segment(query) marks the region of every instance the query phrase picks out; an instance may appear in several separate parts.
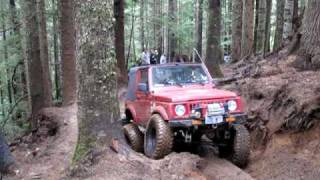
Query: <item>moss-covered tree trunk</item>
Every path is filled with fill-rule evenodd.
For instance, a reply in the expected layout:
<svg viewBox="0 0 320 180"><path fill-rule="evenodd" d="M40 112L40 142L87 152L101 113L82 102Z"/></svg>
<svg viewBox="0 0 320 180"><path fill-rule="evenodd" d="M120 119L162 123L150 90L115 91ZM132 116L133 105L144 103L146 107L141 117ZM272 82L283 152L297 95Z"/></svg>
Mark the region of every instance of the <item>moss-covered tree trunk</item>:
<svg viewBox="0 0 320 180"><path fill-rule="evenodd" d="M117 64L115 56L114 43L113 5L113 1L97 0L80 0L76 2L76 53L78 77L78 110L79 134L77 147L75 157L76 161L84 157L89 150L93 148L98 148L102 145L109 144L112 137L113 130L120 130L113 127L113 122L119 118L119 107L117 101L117 79L116 72Z"/></svg>
<svg viewBox="0 0 320 180"><path fill-rule="evenodd" d="M221 4L220 0L209 0L208 17L207 41L206 52L206 60L205 62L210 73L214 78L223 76L219 64L221 61L223 57L222 51L220 46L221 26Z"/></svg>

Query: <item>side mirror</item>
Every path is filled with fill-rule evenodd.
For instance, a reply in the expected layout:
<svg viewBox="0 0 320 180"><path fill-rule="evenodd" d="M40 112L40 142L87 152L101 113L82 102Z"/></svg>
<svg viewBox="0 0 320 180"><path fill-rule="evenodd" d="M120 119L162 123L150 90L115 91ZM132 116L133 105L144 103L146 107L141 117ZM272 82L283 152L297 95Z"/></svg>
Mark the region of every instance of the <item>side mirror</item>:
<svg viewBox="0 0 320 180"><path fill-rule="evenodd" d="M138 90L146 93L147 91L148 93L148 88L147 83L139 83L138 86Z"/></svg>

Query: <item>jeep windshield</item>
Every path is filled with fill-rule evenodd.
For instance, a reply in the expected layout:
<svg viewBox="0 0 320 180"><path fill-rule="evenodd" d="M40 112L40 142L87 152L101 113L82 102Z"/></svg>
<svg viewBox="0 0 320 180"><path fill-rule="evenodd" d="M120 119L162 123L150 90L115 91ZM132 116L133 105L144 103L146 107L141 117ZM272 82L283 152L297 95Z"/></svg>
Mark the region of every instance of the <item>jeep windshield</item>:
<svg viewBox="0 0 320 180"><path fill-rule="evenodd" d="M209 83L209 78L205 72L201 65L179 65L175 66L171 66L155 67L152 70L152 78L153 86L157 87L166 86L175 86L173 85L181 86L191 84L201 84L203 85Z"/></svg>

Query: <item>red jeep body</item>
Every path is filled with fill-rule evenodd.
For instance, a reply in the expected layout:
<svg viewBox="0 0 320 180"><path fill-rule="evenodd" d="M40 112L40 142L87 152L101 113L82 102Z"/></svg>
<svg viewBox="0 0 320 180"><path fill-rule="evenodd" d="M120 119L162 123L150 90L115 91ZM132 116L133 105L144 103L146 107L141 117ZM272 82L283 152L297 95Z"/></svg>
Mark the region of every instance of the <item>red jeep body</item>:
<svg viewBox="0 0 320 180"><path fill-rule="evenodd" d="M141 126L146 127L147 124L152 114L159 114L166 121L168 121L171 127L188 127L196 125L206 125L204 120L202 124L197 120L202 120L209 115L208 112L208 104L219 104L221 108L225 108L229 101L233 101L236 102L236 109L230 111L226 108L224 112L219 114L225 116L224 123L228 117L235 117L229 120L235 120L240 117L244 116L244 110L241 98L234 93L229 91L216 89L212 79L205 66L201 64L167 64L165 65L155 65L135 67L130 70L129 77L129 92L125 103L126 115L131 117L134 123ZM180 68L183 67L190 67L201 68L207 77L207 81L203 83L187 83L180 85L170 84L162 86L154 86L154 80L152 71L157 68L169 68L174 67ZM185 113L182 115L176 115L175 108L179 105L185 106ZM199 109L201 112L201 118L193 118L194 109ZM142 84L146 84L145 90L141 90L138 86Z"/></svg>
<svg viewBox="0 0 320 180"><path fill-rule="evenodd" d="M217 89L212 79L205 66L201 64L167 64L165 65L152 65L136 67L132 68L129 73L129 79L128 92L125 104L125 113L126 117L123 121L123 128L125 137L132 148L138 152L144 152L149 158L159 159L170 153L172 149L182 144L190 144L195 148L201 141L204 134L212 141L213 145L218 147L219 155L226 155L233 162L239 166L244 166L248 160L250 149L250 137L248 132L243 123L246 119L243 109L243 105L240 97L233 92Z"/></svg>

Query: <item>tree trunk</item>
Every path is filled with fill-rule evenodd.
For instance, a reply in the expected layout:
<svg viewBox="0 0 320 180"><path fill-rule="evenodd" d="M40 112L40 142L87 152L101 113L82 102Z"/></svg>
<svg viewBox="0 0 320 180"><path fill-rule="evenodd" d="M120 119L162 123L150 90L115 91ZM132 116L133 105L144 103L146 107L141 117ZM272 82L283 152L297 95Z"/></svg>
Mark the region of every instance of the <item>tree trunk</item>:
<svg viewBox="0 0 320 180"><path fill-rule="evenodd" d="M50 75L49 61L48 50L47 29L46 23L45 8L45 4L44 0L38 0L38 6L37 10L39 19L39 29L40 49L40 56L42 64L42 68L43 76L42 81L43 79L43 87L45 103L43 106L48 107L52 106L52 85Z"/></svg>
<svg viewBox="0 0 320 180"><path fill-rule="evenodd" d="M195 7L195 20L194 37L194 47L198 52L201 57L202 53L202 30L203 12L203 0L196 0L194 7ZM195 61L198 62L200 62L200 58L196 55L195 57Z"/></svg>
<svg viewBox="0 0 320 180"><path fill-rule="evenodd" d="M61 70L59 58L59 54L58 37L58 27L57 23L58 19L58 9L57 11L58 3L57 4L56 0L52 0L53 12L52 18L53 24L52 30L53 32L53 55L54 61L53 59L54 64L54 68L55 90L55 97L56 99L60 99L61 97Z"/></svg>
<svg viewBox="0 0 320 180"><path fill-rule="evenodd" d="M120 73L119 74L120 79L124 81L127 79L127 72L125 56L125 52L124 29L124 0L114 0L114 13L116 22L115 23L115 48L117 63L118 68Z"/></svg>
<svg viewBox="0 0 320 180"><path fill-rule="evenodd" d="M15 0L11 0L9 1L10 13L10 17L11 25L13 28L14 35L16 36L15 46L17 55L18 55L18 65L17 63L18 69L15 75L19 77L13 77L13 79L15 84L15 88L13 88L14 92L16 92L15 95L18 96L22 97L25 96L26 89L25 70L24 66L23 65L23 55L21 31L20 32L21 25L19 21L19 18L17 14L17 9ZM18 97L15 97L15 99L18 99Z"/></svg>
<svg viewBox="0 0 320 180"><path fill-rule="evenodd" d="M177 43L177 39L175 29L177 25L177 0L169 0L168 11L169 19L168 36L169 36L168 41L169 41L168 49L169 53L168 51L169 62L172 62L175 56L176 52Z"/></svg>
<svg viewBox="0 0 320 180"><path fill-rule="evenodd" d="M221 7L220 0L209 0L208 17L209 23L208 21L207 38L206 59L206 64L208 69L210 73L213 77L222 77L223 75L220 68L219 63L223 57L220 45L221 27Z"/></svg>
<svg viewBox="0 0 320 180"><path fill-rule="evenodd" d="M253 1L251 0L243 0L243 14L242 29L242 33L241 52L241 58L247 57L251 55L253 52L253 34L254 36L253 27L253 18L254 14L253 7Z"/></svg>
<svg viewBox="0 0 320 180"><path fill-rule="evenodd" d="M43 108L45 104L45 100L44 93L43 89L44 89L42 82L43 82L42 63L40 57L39 36L37 14L35 13L37 10L37 4L36 0L29 0L24 2L24 8L25 16L24 14L25 28L26 56L25 61L27 73L28 94L29 96L29 106L31 109L31 122L32 128L37 128L37 120L33 116L37 114L41 108Z"/></svg>
<svg viewBox="0 0 320 180"><path fill-rule="evenodd" d="M256 26L257 28L257 35L255 41L256 41L255 52L255 53L260 54L262 54L263 53L265 37L266 25L266 10L267 0L259 0L259 9L257 9L258 17L258 25Z"/></svg>
<svg viewBox="0 0 320 180"><path fill-rule="evenodd" d="M11 86L11 75L9 67L8 58L9 58L8 53L7 40L6 25L6 21L4 8L2 5L1 9L0 13L1 13L1 27L4 31L2 33L2 39L4 43L3 44L3 55L5 68L5 72L7 84L6 84L8 99L10 106L10 108L13 102L13 98Z"/></svg>
<svg viewBox="0 0 320 180"><path fill-rule="evenodd" d="M232 51L231 57L233 62L236 62L240 60L241 54L241 48L242 30L242 8L243 10L242 1L240 0L234 0L232 4L232 36L231 53Z"/></svg>
<svg viewBox="0 0 320 180"><path fill-rule="evenodd" d="M285 43L287 43L292 39L293 33L293 23L292 25L293 20L294 2L294 0L286 0L285 6L284 17L284 28L283 39Z"/></svg>
<svg viewBox="0 0 320 180"><path fill-rule="evenodd" d="M294 0L293 15L293 19L292 23L293 25L293 31L294 33L298 32L300 22L299 24L299 0Z"/></svg>
<svg viewBox="0 0 320 180"><path fill-rule="evenodd" d="M112 123L119 119L119 108L117 98L117 87L116 64L116 60L113 55L114 53L114 44L109 42L114 42L113 16L113 1L97 0L78 0L76 8L77 46L76 52L77 56L78 83L79 87L78 92L78 109L79 135L77 147L74 159L76 161L82 159L90 149L100 147L110 141L112 137L112 130L121 131L112 127Z"/></svg>
<svg viewBox="0 0 320 180"><path fill-rule="evenodd" d="M320 1L318 0L308 0L307 7L304 17L303 21L302 32L301 42L302 44L302 49L305 54L306 58L307 57L306 61L307 60L306 64L310 64L310 62L314 69L315 68L319 69L320 67L320 33L319 35L320 29Z"/></svg>
<svg viewBox="0 0 320 180"><path fill-rule="evenodd" d="M145 5L144 0L140 0L140 37L141 49L141 53L145 48L145 30L144 32L145 28L145 21L144 17Z"/></svg>
<svg viewBox="0 0 320 180"><path fill-rule="evenodd" d="M161 4L160 0L154 0L154 4L155 10L154 8L155 16L154 22L155 32L155 42L156 40L155 46L156 44L155 48L158 50L159 54L162 54L162 38L163 40L162 34L161 27L162 29L161 14Z"/></svg>
<svg viewBox="0 0 320 180"><path fill-rule="evenodd" d="M62 74L63 88L62 86L63 94L63 104L66 105L74 103L76 99L76 92L77 88L76 79L76 72L75 49L75 43L74 10L74 0L61 0L60 5L61 16L60 19L61 44L61 50Z"/></svg>
<svg viewBox="0 0 320 180"><path fill-rule="evenodd" d="M283 30L284 24L284 16L285 0L278 0L277 3L277 7L276 14L277 12L276 25L275 36L274 40L274 44L273 49L279 49L282 45Z"/></svg>
<svg viewBox="0 0 320 180"><path fill-rule="evenodd" d="M258 40L257 36L258 34L259 16L259 8L260 0L254 0L255 4L253 5L255 5L254 14L255 12L254 16L255 14L254 19L254 43L253 48L254 46L254 50L255 54L257 52L256 49Z"/></svg>
<svg viewBox="0 0 320 180"><path fill-rule="evenodd" d="M272 0L267 0L266 8L266 12L265 29L264 35L263 56L267 55L265 54L269 52L270 52L270 42L271 26L270 28L271 24L271 16L272 4Z"/></svg>

